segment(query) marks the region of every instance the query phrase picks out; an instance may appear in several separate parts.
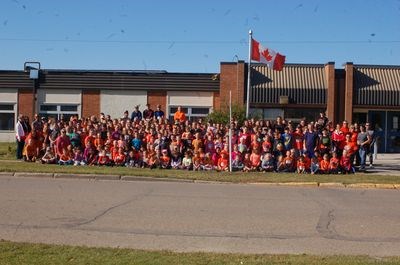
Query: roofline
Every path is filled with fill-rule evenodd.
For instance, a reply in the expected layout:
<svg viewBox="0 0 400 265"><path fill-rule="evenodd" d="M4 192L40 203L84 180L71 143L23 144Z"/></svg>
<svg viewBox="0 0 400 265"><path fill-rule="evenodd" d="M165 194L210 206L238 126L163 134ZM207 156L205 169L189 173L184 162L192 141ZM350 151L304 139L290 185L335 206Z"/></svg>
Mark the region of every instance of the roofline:
<svg viewBox="0 0 400 265"><path fill-rule="evenodd" d="M106 73L113 74L134 74L155 75L159 74L174 75L211 75L220 74L218 73L201 73L179 72L168 72L164 70L98 70L76 69L41 69L40 71L44 73L97 73L102 74ZM26 71L22 70L0 70L0 73L27 73Z"/></svg>
<svg viewBox="0 0 400 265"><path fill-rule="evenodd" d="M361 64L357 64L353 66L355 67L353 68L384 68L391 69L400 68L400 65L375 65Z"/></svg>

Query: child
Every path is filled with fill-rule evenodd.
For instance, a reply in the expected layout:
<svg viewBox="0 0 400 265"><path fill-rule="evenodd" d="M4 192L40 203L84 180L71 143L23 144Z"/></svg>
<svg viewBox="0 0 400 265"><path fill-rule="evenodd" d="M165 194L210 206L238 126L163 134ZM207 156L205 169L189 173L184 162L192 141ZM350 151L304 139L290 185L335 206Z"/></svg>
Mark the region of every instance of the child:
<svg viewBox="0 0 400 265"><path fill-rule="evenodd" d="M56 162L56 158L54 153L52 149L53 148L47 147L45 153L41 159L41 163L44 164L55 164Z"/></svg>
<svg viewBox="0 0 400 265"><path fill-rule="evenodd" d="M194 157L193 158L193 171L198 171L202 169L203 160L200 156L200 152L201 150L196 152Z"/></svg>
<svg viewBox="0 0 400 265"><path fill-rule="evenodd" d="M181 154L176 150L174 151L173 152L171 156L171 167L174 169L180 169L182 166L182 161Z"/></svg>
<svg viewBox="0 0 400 265"><path fill-rule="evenodd" d="M70 155L70 153L65 147L63 150L62 156L61 154L58 164L59 162L59 165L71 165L73 163L72 159Z"/></svg>
<svg viewBox="0 0 400 265"><path fill-rule="evenodd" d="M243 170L245 172L249 172L251 170L252 166L251 160L250 159L250 155L249 153L245 153L244 159L243 162L244 165Z"/></svg>
<svg viewBox="0 0 400 265"><path fill-rule="evenodd" d="M263 158L261 164L261 170L264 172L273 172L275 168L274 161L273 157L272 157L271 153L266 153Z"/></svg>
<svg viewBox="0 0 400 265"><path fill-rule="evenodd" d="M339 164L340 162L337 156L337 154L336 152L332 152L332 158L330 159L329 168L329 173L332 174L337 174L339 171Z"/></svg>
<svg viewBox="0 0 400 265"><path fill-rule="evenodd" d="M213 167L213 162L211 158L211 154L208 152L207 154L206 152L203 162L203 170L209 171L213 170L214 166Z"/></svg>
<svg viewBox="0 0 400 265"><path fill-rule="evenodd" d="M283 158L283 168L282 172L294 172L295 170L295 159L292 155L291 151L289 150L287 151L286 152L286 156L287 157Z"/></svg>
<svg viewBox="0 0 400 265"><path fill-rule="evenodd" d="M170 163L171 158L170 157L168 154L168 150L167 149L163 149L162 151L162 155L159 160L160 160L160 169L169 169L171 168Z"/></svg>
<svg viewBox="0 0 400 265"><path fill-rule="evenodd" d="M306 173L306 165L304 156L300 156L298 161L297 162L297 173L302 174Z"/></svg>
<svg viewBox="0 0 400 265"><path fill-rule="evenodd" d="M105 150L104 149L100 151L99 154L98 158L97 163L99 166L109 166L110 164L110 159L107 155Z"/></svg>
<svg viewBox="0 0 400 265"><path fill-rule="evenodd" d="M250 156L251 166L251 171L258 171L261 164L261 156L258 150L258 149L255 148Z"/></svg>
<svg viewBox="0 0 400 265"><path fill-rule="evenodd" d="M313 156L311 160L311 164L310 168L311 174L318 174L319 172L320 167L319 166L319 161L317 157L315 156Z"/></svg>
<svg viewBox="0 0 400 265"><path fill-rule="evenodd" d="M244 167L244 165L241 160L241 156L240 155L236 155L234 160L232 162L232 171L242 171Z"/></svg>
<svg viewBox="0 0 400 265"><path fill-rule="evenodd" d="M342 155L340 162L341 169L342 169L344 174L347 174L354 173L354 168L352 167L351 158L349 154L347 149L344 149Z"/></svg>
<svg viewBox="0 0 400 265"><path fill-rule="evenodd" d="M124 152L124 148L123 147L119 147L118 152L119 153L114 156L114 164L117 166L123 166L125 164L126 156Z"/></svg>
<svg viewBox="0 0 400 265"><path fill-rule="evenodd" d="M218 163L217 170L220 171L228 171L229 169L229 161L228 156L224 151L222 154L221 152L221 157L219 158Z"/></svg>
<svg viewBox="0 0 400 265"><path fill-rule="evenodd" d="M73 165L76 166L82 165L86 165L85 160L84 162L84 157L80 148L76 148L75 151L73 161Z"/></svg>
<svg viewBox="0 0 400 265"><path fill-rule="evenodd" d="M323 156L323 160L320 163L320 173L324 174L328 174L329 172L329 167L330 161L329 156L326 152Z"/></svg>
<svg viewBox="0 0 400 265"><path fill-rule="evenodd" d="M126 156L125 166L128 167L134 167L136 163L136 160L135 155L133 150L132 150L130 151L129 152L127 158Z"/></svg>
<svg viewBox="0 0 400 265"><path fill-rule="evenodd" d="M191 152L186 150L185 155L182 161L182 169L191 170L193 167Z"/></svg>

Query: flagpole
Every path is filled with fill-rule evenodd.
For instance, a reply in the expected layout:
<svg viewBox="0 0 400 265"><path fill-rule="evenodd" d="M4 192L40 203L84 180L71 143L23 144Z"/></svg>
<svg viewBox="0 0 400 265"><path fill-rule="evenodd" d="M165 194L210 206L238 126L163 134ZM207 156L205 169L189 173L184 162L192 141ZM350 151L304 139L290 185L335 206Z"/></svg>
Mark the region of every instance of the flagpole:
<svg viewBox="0 0 400 265"><path fill-rule="evenodd" d="M246 105L246 117L248 120L249 116L249 107L250 103L249 101L250 95L251 77L251 62L252 44L252 30L249 30L249 46L248 61L247 86Z"/></svg>
<svg viewBox="0 0 400 265"><path fill-rule="evenodd" d="M229 130L228 137L229 137L228 141L229 147L228 146L229 154L229 172L232 172L232 136L232 92L230 89L229 94Z"/></svg>

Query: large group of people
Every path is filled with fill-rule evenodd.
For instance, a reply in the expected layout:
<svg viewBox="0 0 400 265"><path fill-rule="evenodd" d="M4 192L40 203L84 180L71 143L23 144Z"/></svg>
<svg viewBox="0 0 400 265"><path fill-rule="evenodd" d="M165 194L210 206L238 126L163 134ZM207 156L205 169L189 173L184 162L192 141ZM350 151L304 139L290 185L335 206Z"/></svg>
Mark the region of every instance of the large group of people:
<svg viewBox="0 0 400 265"><path fill-rule="evenodd" d="M142 113L137 106L130 114L126 110L121 118L113 118L104 114L83 118L72 116L67 120L47 119L36 114L32 122L25 116L19 115L16 127L17 159L48 164L83 166L114 166L140 168L180 169L197 171L204 170L228 171L230 167L234 171L291 172L315 174L323 174L354 173L356 169L362 171L366 170L367 157L372 168L372 146L375 140L374 133L369 123L363 124L348 124L346 120L339 124L333 125L322 112L317 120L313 121L302 120L297 124L277 116L276 121L248 119L241 124L236 120L231 120L230 124L220 124L202 120L190 121L180 107L171 119L167 118L159 105L154 112L149 104Z"/></svg>

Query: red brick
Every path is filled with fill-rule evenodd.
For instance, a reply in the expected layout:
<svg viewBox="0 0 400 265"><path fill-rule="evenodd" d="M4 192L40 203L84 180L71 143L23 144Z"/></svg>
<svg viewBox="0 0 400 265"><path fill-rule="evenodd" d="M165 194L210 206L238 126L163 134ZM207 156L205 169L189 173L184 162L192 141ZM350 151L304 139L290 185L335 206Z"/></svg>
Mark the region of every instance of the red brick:
<svg viewBox="0 0 400 265"><path fill-rule="evenodd" d="M166 98L167 94L166 91L148 91L147 96L147 102L153 110L155 110L157 105L161 105L161 109L166 113Z"/></svg>
<svg viewBox="0 0 400 265"><path fill-rule="evenodd" d="M82 117L84 118L89 117L93 115L98 116L100 112L100 91L98 90L83 90L82 93Z"/></svg>
<svg viewBox="0 0 400 265"><path fill-rule="evenodd" d="M28 116L32 121L35 110L34 112L34 101L32 90L28 89L20 89L18 95L18 114L22 114Z"/></svg>

